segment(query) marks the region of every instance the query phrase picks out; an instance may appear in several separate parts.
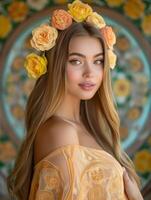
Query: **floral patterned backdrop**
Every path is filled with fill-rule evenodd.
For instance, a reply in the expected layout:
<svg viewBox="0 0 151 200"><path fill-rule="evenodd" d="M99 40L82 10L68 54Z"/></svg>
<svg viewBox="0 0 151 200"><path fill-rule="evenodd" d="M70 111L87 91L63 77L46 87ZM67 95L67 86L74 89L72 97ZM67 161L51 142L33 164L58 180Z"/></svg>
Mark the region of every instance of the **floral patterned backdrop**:
<svg viewBox="0 0 151 200"><path fill-rule="evenodd" d="M121 121L120 134L121 132L121 144L131 157L134 163L137 172L141 178L142 182L142 190L148 187L147 185L151 179L151 124L151 96L150 92L151 86L151 25L151 0L143 0L87 0L86 2L92 3L95 10L103 15L108 24L111 24L117 36L117 41L115 49L118 56L118 60L116 68L112 73L113 89L115 96ZM6 178L12 168L17 152L19 145L23 138L25 133L24 122L24 112L27 99L34 85L34 80L28 78L23 65L25 56L32 50L29 42L31 35L31 30L42 22L47 20L53 7L60 6L73 1L61 0L5 0L0 2L0 90L0 199L8 199L6 185ZM146 191L145 200L150 199Z"/></svg>

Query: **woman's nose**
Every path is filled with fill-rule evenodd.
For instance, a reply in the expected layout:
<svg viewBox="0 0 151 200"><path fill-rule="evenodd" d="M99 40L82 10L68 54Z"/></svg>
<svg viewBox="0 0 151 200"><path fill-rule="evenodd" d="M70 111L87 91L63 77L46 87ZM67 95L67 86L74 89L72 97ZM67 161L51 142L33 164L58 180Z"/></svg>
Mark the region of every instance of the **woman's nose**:
<svg viewBox="0 0 151 200"><path fill-rule="evenodd" d="M92 76L93 74L92 64L87 62L86 61L84 68L84 74L83 72L84 76Z"/></svg>

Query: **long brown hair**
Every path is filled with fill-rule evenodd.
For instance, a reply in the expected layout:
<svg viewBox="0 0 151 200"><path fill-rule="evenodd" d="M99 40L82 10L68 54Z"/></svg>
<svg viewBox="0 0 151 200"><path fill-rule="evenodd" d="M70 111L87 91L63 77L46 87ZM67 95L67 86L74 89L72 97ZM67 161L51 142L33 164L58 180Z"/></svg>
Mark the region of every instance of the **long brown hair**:
<svg viewBox="0 0 151 200"><path fill-rule="evenodd" d="M139 178L136 173L132 162L127 155L121 148L120 143L120 137L119 130L120 122L116 107L116 105L112 91L111 82L110 71L108 63L107 48L103 38L99 30L87 23L83 22L79 23L73 23L70 27L63 31L60 31L55 46L50 50L45 53L48 61L48 71L37 80L33 89L28 99L25 115L26 133L27 133L18 153L14 168L8 179L8 188L11 195L17 197L18 200L27 200L29 195L31 182L33 174L33 150L34 142L38 128L48 120L55 112L60 105L64 97L66 86L65 64L68 57L68 48L71 38L77 36L89 36L98 38L103 46L104 52L104 71L102 84L92 99L86 100L81 100L80 109L80 114L84 125L98 142L103 149L113 155L118 160L120 164L126 168L130 176L134 178L140 187Z"/></svg>

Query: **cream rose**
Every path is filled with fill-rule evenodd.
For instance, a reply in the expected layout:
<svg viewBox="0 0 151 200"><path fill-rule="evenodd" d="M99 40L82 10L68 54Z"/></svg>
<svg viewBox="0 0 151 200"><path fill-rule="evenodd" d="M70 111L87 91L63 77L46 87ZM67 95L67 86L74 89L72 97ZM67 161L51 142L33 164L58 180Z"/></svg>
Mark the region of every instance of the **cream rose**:
<svg viewBox="0 0 151 200"><path fill-rule="evenodd" d="M109 66L111 69L115 69L114 68L116 64L117 57L115 53L110 49L107 50L108 52Z"/></svg>
<svg viewBox="0 0 151 200"><path fill-rule="evenodd" d="M33 38L32 36L31 42L31 46L36 49L40 51L43 51L51 49L54 45L55 45L58 34L58 33L57 29L53 27L46 24L42 24L42 25L34 29L32 32Z"/></svg>
<svg viewBox="0 0 151 200"><path fill-rule="evenodd" d="M48 0L27 0L27 4L32 8L36 10L42 10L46 5L47 3L48 5Z"/></svg>
<svg viewBox="0 0 151 200"><path fill-rule="evenodd" d="M100 28L100 29L104 27L106 24L102 16L98 14L95 12L92 13L92 14L87 17L86 22L90 23L98 28Z"/></svg>

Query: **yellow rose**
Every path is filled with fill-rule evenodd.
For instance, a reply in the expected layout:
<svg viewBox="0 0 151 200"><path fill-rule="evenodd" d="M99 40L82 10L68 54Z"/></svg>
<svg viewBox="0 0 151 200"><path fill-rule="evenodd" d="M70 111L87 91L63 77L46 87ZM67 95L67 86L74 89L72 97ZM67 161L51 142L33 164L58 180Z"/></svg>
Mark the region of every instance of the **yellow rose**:
<svg viewBox="0 0 151 200"><path fill-rule="evenodd" d="M102 16L95 12L92 13L92 14L87 17L86 22L90 23L98 28L100 28L100 29L104 27L106 24Z"/></svg>
<svg viewBox="0 0 151 200"><path fill-rule="evenodd" d="M83 2L88 3L90 3L88 4L93 3L93 0L86 0Z"/></svg>
<svg viewBox="0 0 151 200"><path fill-rule="evenodd" d="M115 69L114 68L116 64L117 57L115 53L114 55L114 52L110 49L107 50L108 52L109 65L111 69Z"/></svg>
<svg viewBox="0 0 151 200"><path fill-rule="evenodd" d="M32 31L32 35L33 35L31 42L31 46L36 49L42 51L48 50L50 49L55 45L58 34L58 33L57 29L46 24L42 24L42 25L36 28Z"/></svg>
<svg viewBox="0 0 151 200"><path fill-rule="evenodd" d="M40 56L34 53L32 53L26 56L25 65L24 65L28 73L28 76L34 78L39 78L41 75L46 73L47 71L47 60L45 56Z"/></svg>
<svg viewBox="0 0 151 200"><path fill-rule="evenodd" d="M116 96L119 97L128 97L126 96L130 95L131 89L131 84L129 80L125 78L121 78L117 80L114 82L114 84L113 89Z"/></svg>
<svg viewBox="0 0 151 200"><path fill-rule="evenodd" d="M87 4L83 3L79 0L75 0L72 4L68 4L68 8L69 10L68 12L72 15L73 19L77 22L81 22L85 20L88 16L92 14L93 11L91 7Z"/></svg>
<svg viewBox="0 0 151 200"><path fill-rule="evenodd" d="M134 160L134 164L137 171L143 173L150 172L151 170L151 163L150 165L151 161L151 152L150 154L149 150L145 149L142 150L136 153L133 162Z"/></svg>
<svg viewBox="0 0 151 200"><path fill-rule="evenodd" d="M141 26L143 31L146 35L151 36L151 25L150 27L151 21L151 14L146 16L143 18L143 20Z"/></svg>
<svg viewBox="0 0 151 200"><path fill-rule="evenodd" d="M128 109L127 115L128 119L132 121L132 120L136 120L140 117L141 113L141 111L138 107L135 107L131 108L129 111Z"/></svg>
<svg viewBox="0 0 151 200"><path fill-rule="evenodd" d="M143 15L145 9L145 5L142 0L127 0L125 3L124 7L123 7L126 14L126 15L135 20L139 18Z"/></svg>
<svg viewBox="0 0 151 200"><path fill-rule="evenodd" d="M1 26L0 31L0 38L5 38L11 30L12 29L12 25L9 18L7 16L1 15L0 16L0 28Z"/></svg>
<svg viewBox="0 0 151 200"><path fill-rule="evenodd" d="M116 7L121 6L124 2L124 0L106 0L107 4L112 7Z"/></svg>

